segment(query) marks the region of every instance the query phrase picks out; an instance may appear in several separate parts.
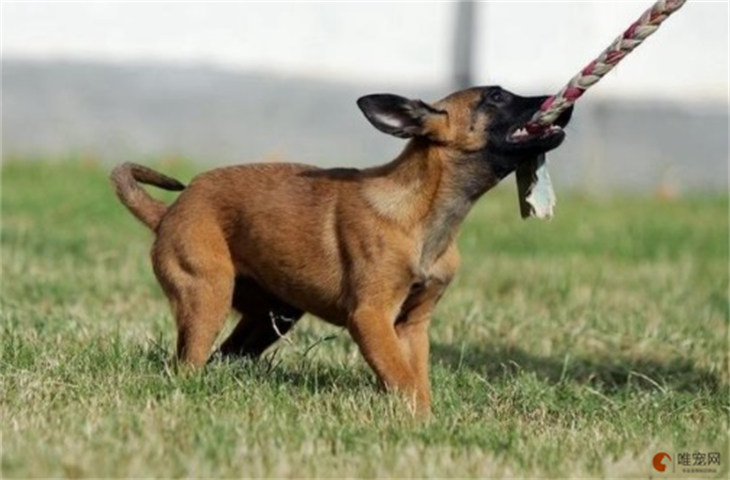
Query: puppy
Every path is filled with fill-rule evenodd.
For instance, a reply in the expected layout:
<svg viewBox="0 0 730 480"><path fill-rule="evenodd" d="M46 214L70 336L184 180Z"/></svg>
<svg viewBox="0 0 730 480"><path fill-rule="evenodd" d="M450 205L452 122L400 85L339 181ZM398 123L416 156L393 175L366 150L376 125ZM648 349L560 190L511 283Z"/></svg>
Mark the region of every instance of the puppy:
<svg viewBox="0 0 730 480"><path fill-rule="evenodd" d="M231 307L241 314L239 322L220 348L223 355L257 357L306 312L347 329L382 385L406 395L417 414L430 412L427 331L432 312L457 270L460 259L455 240L459 226L477 199L520 165L560 145L572 111L565 112L551 129L516 141L511 135L526 123L547 97L523 97L494 86L465 89L432 104L389 94L369 95L358 99L358 106L377 130L410 140L397 158L381 166L364 169L323 169L301 164L251 164L214 169L195 177L188 186L144 166L126 163L115 168L110 176L122 203L156 234L151 254L155 275L169 300L177 325L177 358L186 365L204 366ZM169 206L149 196L138 183L184 192ZM289 321L274 325L282 317Z"/></svg>

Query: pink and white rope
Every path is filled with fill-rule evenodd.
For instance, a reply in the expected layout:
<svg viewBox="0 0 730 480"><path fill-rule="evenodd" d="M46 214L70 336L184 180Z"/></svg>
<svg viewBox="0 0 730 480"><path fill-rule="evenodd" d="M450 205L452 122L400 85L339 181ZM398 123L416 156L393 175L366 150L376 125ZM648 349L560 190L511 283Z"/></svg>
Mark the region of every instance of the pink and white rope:
<svg viewBox="0 0 730 480"><path fill-rule="evenodd" d="M587 89L599 81L602 77L616 66L624 57L638 46L648 37L656 31L660 25L673 13L683 6L686 0L659 0L650 8L607 48L595 59L574 76L560 92L546 100L525 127L529 133L534 134L542 131L557 120L561 113L574 104Z"/></svg>

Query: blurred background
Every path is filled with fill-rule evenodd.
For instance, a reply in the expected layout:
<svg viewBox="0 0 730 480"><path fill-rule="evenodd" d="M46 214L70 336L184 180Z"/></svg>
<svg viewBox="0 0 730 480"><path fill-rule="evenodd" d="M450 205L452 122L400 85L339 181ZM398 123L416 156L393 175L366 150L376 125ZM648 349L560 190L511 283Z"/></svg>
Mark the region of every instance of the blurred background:
<svg viewBox="0 0 730 480"><path fill-rule="evenodd" d="M403 141L379 133L362 117L354 102L361 95L383 91L434 101L465 85L497 84L522 95L554 94L572 75L589 62L653 2L530 2L342 2L294 3L140 2L2 3L2 160L89 157L105 162L183 157L205 166L276 159L328 166L366 166L389 161L402 149ZM693 191L727 191L728 181L728 2L690 2L664 24L659 31L580 100L564 146L549 156L555 186L592 191L638 191L673 195Z"/></svg>

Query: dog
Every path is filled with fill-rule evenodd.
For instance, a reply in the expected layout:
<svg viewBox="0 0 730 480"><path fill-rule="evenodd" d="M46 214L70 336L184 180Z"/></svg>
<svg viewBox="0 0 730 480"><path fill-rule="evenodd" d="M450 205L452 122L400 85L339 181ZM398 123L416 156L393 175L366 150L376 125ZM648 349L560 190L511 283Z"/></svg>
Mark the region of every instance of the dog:
<svg viewBox="0 0 730 480"><path fill-rule="evenodd" d="M218 168L196 176L187 187L178 181L141 165L127 163L117 166L110 175L120 201L156 235L150 255L155 274L170 303L177 325L177 359L186 366L203 367L232 307L242 317L218 351L225 356L259 356L307 312L347 330L384 389L404 394L416 415L430 413L428 328L432 312L456 273L460 258L455 240L459 227L475 201L521 164L561 145L572 110L566 111L553 126L528 137L521 128L548 97L521 97L497 86L465 88L432 104L391 94L373 94L360 98L357 104L371 124L380 131L409 141L400 155L389 163L368 169L323 169L301 164L261 163ZM148 195L140 183L183 192L168 206ZM275 320L288 319L277 326Z"/></svg>

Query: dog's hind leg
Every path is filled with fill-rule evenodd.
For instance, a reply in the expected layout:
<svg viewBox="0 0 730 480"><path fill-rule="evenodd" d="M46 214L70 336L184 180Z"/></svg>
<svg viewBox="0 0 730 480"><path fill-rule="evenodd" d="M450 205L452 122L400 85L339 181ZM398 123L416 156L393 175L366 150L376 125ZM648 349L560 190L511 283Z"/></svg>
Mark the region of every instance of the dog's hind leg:
<svg viewBox="0 0 730 480"><path fill-rule="evenodd" d="M259 356L282 336L286 334L301 317L304 312L280 300L266 291L253 281L247 278L239 277L236 281L232 302L233 308L241 313L241 318L231 334L223 343L220 348L221 354L225 356L239 356L255 358Z"/></svg>
<svg viewBox="0 0 730 480"><path fill-rule="evenodd" d="M170 301L178 328L177 353L178 361L187 366L198 367L205 365L210 354L212 346L225 323L226 317L230 310L234 284L234 268L223 237L211 229L206 231L206 237L191 235L179 241L173 240L156 243L153 252L153 263L155 267L155 273ZM205 247L196 246L196 239L201 239Z"/></svg>
<svg viewBox="0 0 730 480"><path fill-rule="evenodd" d="M231 334L223 343L220 348L220 352L223 356L232 357L236 356L253 358L257 358L269 347L290 330L302 314L298 313L296 317L287 317L273 313L255 312L248 311L241 314L241 318ZM268 310L272 312L277 310Z"/></svg>

